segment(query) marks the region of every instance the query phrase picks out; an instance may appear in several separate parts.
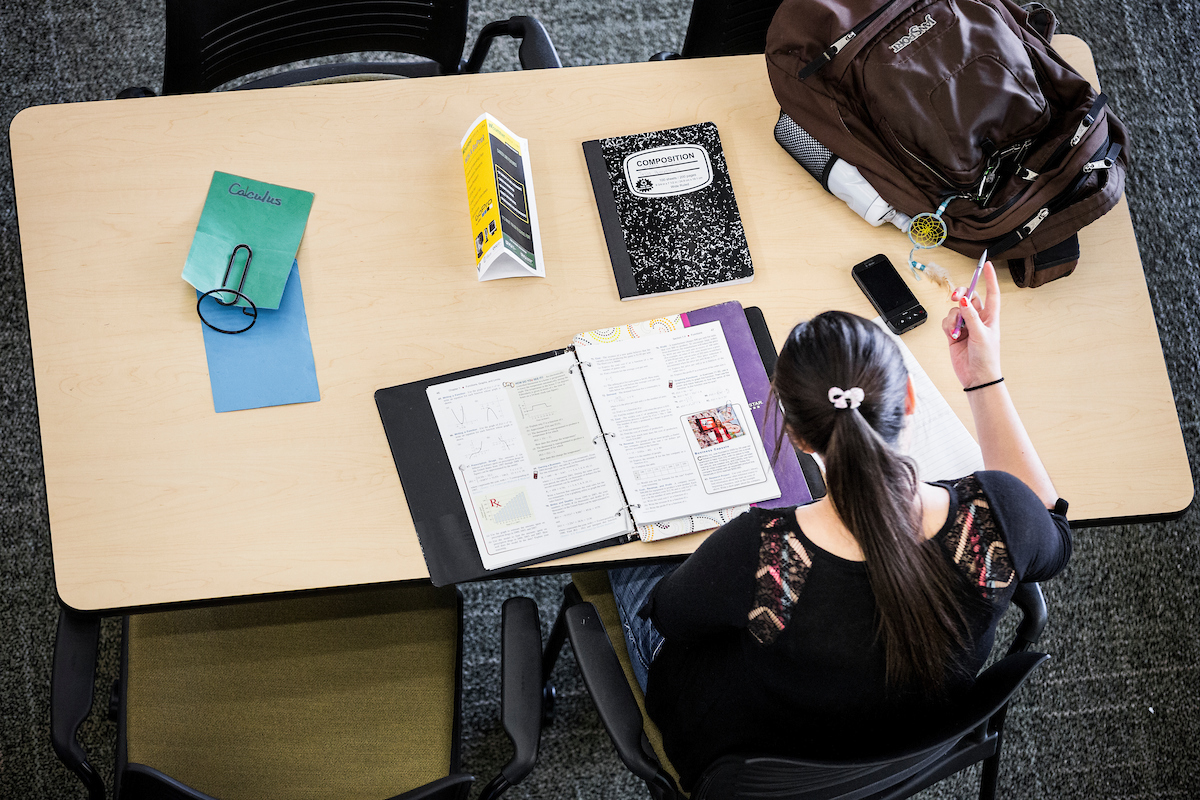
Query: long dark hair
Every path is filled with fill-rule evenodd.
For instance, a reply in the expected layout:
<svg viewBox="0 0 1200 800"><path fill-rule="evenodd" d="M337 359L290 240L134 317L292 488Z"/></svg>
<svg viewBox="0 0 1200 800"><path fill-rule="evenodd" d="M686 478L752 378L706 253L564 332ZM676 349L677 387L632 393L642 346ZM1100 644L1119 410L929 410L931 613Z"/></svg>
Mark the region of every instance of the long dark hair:
<svg viewBox="0 0 1200 800"><path fill-rule="evenodd" d="M965 650L970 636L963 605L962 578L924 536L915 463L894 449L905 421L908 372L899 349L884 331L868 320L843 312L826 312L794 328L780 353L771 384L788 432L823 457L828 497L836 513L862 549L870 584L876 599L878 632L885 648L887 685L940 693ZM837 408L829 397L832 386L844 390L860 387L864 395L858 408Z"/></svg>

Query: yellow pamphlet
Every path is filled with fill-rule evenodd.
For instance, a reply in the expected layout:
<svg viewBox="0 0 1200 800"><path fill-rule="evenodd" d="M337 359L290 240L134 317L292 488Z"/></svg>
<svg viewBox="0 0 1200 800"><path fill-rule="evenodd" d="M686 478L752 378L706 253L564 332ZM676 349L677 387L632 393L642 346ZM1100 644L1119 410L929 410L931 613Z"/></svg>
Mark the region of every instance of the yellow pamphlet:
<svg viewBox="0 0 1200 800"><path fill-rule="evenodd" d="M520 138L486 112L473 123L461 142L461 146L474 241L478 280L482 281L500 278L545 275L529 159L527 140Z"/></svg>

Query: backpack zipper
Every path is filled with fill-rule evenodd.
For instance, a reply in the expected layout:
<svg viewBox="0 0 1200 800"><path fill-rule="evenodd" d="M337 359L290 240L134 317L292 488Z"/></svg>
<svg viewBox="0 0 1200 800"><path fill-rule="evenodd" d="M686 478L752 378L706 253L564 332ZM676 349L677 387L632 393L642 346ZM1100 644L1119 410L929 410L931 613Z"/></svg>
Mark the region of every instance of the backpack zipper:
<svg viewBox="0 0 1200 800"><path fill-rule="evenodd" d="M991 213L976 220L980 223L986 223L992 221L1000 216L1021 200L1030 189L1033 184L1027 184L1018 192L1001 206Z"/></svg>
<svg viewBox="0 0 1200 800"><path fill-rule="evenodd" d="M1099 93L1091 108L1084 116L1071 139L1065 140L1060 144L1041 168L1040 173L1047 172L1058 167L1068 152L1080 143L1088 131L1098 118L1102 110L1107 104L1107 96L1103 93Z"/></svg>
<svg viewBox="0 0 1200 800"><path fill-rule="evenodd" d="M1041 173L1035 173L1027 168L1022 167L1031 178L1018 175L1026 184L1024 188L990 214L976 219L979 224L988 223L996 219L1017 203L1021 201L1033 186L1033 180L1039 177ZM1115 155L1111 158L1101 158L1084 165L1081 172L1088 173L1097 170L1111 168L1114 163ZM1089 112L1077 130L1077 136L1081 130L1086 132L1095 121L1096 116ZM1096 153L1107 153L1110 148L1110 140L1106 140L1104 144ZM1026 147L1032 144L1032 139L1025 143ZM1093 111L1097 109L1094 104Z"/></svg>
<svg viewBox="0 0 1200 800"><path fill-rule="evenodd" d="M981 244L994 245L990 248L998 255L1012 248L1031 235L1038 226L1050 215L1060 211L1071 203L1088 178L1091 170L1083 169L1076 180L1062 192L1044 204L1042 208L1030 219L1005 236ZM1103 153L1098 162L1115 162L1121 150L1120 145L1113 145L1109 139L1098 151L1095 157Z"/></svg>
<svg viewBox="0 0 1200 800"><path fill-rule="evenodd" d="M996 219L1022 200L1032 187L1032 181L1028 179L1023 187L1001 206L985 216L977 218L978 223L987 223ZM1018 155L1018 162L1024 157L1024 153L1031 147L1034 139L1024 141L1022 149ZM1022 165L1018 167L1018 178L1021 169L1027 173L1033 172ZM1035 172L1034 177L1038 177Z"/></svg>
<svg viewBox="0 0 1200 800"><path fill-rule="evenodd" d="M857 24L848 32L838 39L818 56L799 70L798 79L802 81L825 66L842 50L887 9L897 1L895 0L888 0L883 5Z"/></svg>
<svg viewBox="0 0 1200 800"><path fill-rule="evenodd" d="M938 170L934 167L908 149L900 139L889 128L889 133L891 133L891 139L903 150L905 154L924 167L935 177L948 187L954 190L962 196L961 191L970 187L969 186L959 185L951 181Z"/></svg>

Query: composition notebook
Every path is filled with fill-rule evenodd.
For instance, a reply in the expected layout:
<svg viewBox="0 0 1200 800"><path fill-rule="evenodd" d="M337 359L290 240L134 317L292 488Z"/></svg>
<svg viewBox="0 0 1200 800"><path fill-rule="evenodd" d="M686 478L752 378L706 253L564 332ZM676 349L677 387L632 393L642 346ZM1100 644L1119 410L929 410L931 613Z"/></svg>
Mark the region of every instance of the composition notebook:
<svg viewBox="0 0 1200 800"><path fill-rule="evenodd" d="M754 277L752 261L717 128L712 122L706 122L678 128L586 141L583 148L620 297L624 300L749 281Z"/></svg>
<svg viewBox="0 0 1200 800"><path fill-rule="evenodd" d="M785 445L771 462L780 416L766 413L769 382L762 358L775 355L761 313L731 302L671 317L578 334L567 348L377 391L376 401L432 581L440 586L599 547L709 529L728 521L753 503L769 507L805 504L813 498L793 448Z"/></svg>

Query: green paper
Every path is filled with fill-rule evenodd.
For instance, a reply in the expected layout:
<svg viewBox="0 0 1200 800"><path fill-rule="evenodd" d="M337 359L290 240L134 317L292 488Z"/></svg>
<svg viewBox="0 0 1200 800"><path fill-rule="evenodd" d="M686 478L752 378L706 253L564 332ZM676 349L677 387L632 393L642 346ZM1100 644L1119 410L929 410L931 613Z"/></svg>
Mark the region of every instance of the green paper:
<svg viewBox="0 0 1200 800"><path fill-rule="evenodd" d="M259 309L278 309L302 237L314 197L312 193L215 171L182 275L183 279L202 292L220 288L240 289ZM238 252L226 281L222 284L234 250L240 244L250 245L252 257L242 285L242 280L246 259L245 248ZM246 306L246 302L238 297L237 305ZM233 299L234 295L223 295L221 299Z"/></svg>

